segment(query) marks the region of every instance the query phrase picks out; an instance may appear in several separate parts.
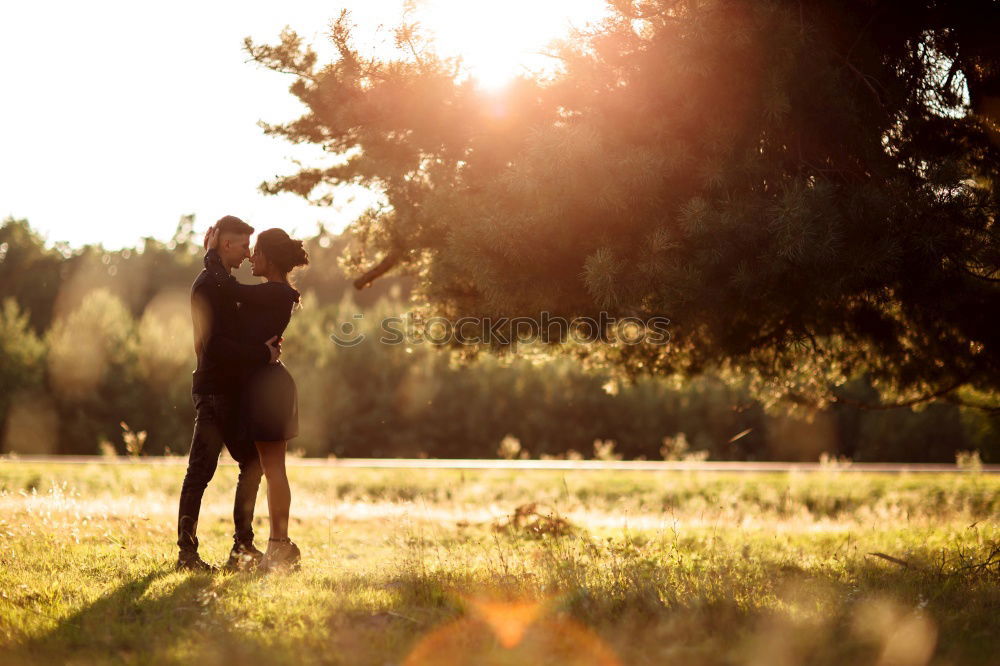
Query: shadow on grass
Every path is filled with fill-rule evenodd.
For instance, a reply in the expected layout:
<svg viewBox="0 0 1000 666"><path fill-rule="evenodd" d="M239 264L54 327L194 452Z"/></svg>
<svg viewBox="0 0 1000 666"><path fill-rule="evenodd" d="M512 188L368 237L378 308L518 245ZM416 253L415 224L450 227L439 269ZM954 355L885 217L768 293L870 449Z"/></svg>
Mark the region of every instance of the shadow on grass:
<svg viewBox="0 0 1000 666"><path fill-rule="evenodd" d="M43 634L0 655L3 664L130 663L268 664L272 663L415 664L486 665L494 663L724 665L749 664L875 664L892 645L904 664L993 664L1000 645L999 592L994 577L936 572L929 568L904 568L875 561L856 561L840 574L776 562L745 562L727 557L697 572L639 558L601 568L573 567L543 584L529 577L490 576L488 572L425 571L404 566L373 575L292 576L286 581L311 602L283 619L311 625L308 638L289 643L278 626L260 635L239 626L238 619L217 608L216 599L238 595L248 576L175 575L167 569L126 581ZM519 636L509 649L502 643Z"/></svg>
<svg viewBox="0 0 1000 666"><path fill-rule="evenodd" d="M237 642L232 635L230 621L215 611L215 603L237 579L231 576L187 574L174 585L155 586L157 581L173 574L173 569L163 569L126 581L109 593L62 620L48 632L0 652L0 660L7 664L124 663L172 662L192 664L196 657L199 663L252 663L259 657L258 646L241 636Z"/></svg>

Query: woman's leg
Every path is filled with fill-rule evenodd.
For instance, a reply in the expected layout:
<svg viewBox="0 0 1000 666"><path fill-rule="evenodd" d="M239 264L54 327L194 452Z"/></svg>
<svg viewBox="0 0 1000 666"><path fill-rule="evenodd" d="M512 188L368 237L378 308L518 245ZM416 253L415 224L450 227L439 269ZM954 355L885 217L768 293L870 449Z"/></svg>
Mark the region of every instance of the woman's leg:
<svg viewBox="0 0 1000 666"><path fill-rule="evenodd" d="M285 467L286 441L280 441L262 442L258 441L256 445L267 482L267 492L270 523L270 538L275 539L287 539L291 495Z"/></svg>

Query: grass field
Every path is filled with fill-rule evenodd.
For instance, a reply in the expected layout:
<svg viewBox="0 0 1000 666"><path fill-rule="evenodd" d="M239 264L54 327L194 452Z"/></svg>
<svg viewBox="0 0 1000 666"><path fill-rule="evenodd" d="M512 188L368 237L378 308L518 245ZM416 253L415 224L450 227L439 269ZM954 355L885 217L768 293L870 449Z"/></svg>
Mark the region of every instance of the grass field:
<svg viewBox="0 0 1000 666"><path fill-rule="evenodd" d="M173 570L176 502L183 466L38 464L0 461L0 664L154 663L245 664L548 664L639 665L1000 664L1000 475L862 475L833 471L813 474L389 471L293 468L293 536L304 552L302 571L282 575L177 573ZM235 467L222 466L207 493L200 528L203 557L220 563L229 551ZM258 505L258 544L266 539L266 505L262 491Z"/></svg>

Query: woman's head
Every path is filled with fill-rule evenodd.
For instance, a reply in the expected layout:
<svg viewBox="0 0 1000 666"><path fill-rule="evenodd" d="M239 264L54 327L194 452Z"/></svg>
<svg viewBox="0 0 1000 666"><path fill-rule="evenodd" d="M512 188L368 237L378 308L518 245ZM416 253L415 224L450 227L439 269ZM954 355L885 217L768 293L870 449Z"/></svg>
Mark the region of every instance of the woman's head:
<svg viewBox="0 0 1000 666"><path fill-rule="evenodd" d="M304 248L302 241L290 238L284 230L277 228L273 228L261 232L258 236L251 259L254 276L263 276L275 272L285 275L298 266L308 265L308 255Z"/></svg>

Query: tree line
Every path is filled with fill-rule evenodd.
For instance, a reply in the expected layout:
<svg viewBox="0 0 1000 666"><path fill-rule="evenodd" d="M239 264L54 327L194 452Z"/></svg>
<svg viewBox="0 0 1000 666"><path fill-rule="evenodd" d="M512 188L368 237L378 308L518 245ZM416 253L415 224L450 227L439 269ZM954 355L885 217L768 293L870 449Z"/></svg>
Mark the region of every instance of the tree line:
<svg viewBox="0 0 1000 666"><path fill-rule="evenodd" d="M1000 418L995 414L939 401L908 408L872 411L843 403L816 410L808 420L758 398L751 379L707 373L690 379L641 377L630 383L579 363L571 354L484 356L460 363L453 350L414 340L394 345L378 343L380 320L410 312L414 285L408 278L385 276L364 292L355 290L337 259L349 251L351 237L321 231L306 242L312 264L296 278L305 300L286 331L283 358L299 384L302 433L291 445L312 456L375 457L617 456L653 459L707 456L711 459L816 460L821 454L858 460L953 461L958 450L979 450L984 461L1000 460ZM0 415L2 452L92 454L102 450L185 453L189 445L193 415L189 386L194 363L188 289L200 269L201 250L190 217L184 217L170 242L148 238L138 247L111 251L98 246L49 245L23 220L7 219L0 228ZM353 347L337 346L329 337L345 321L355 322L368 339ZM874 388L862 378L840 387L842 394L863 404L874 396ZM244 265L239 274L244 281L252 281Z"/></svg>

